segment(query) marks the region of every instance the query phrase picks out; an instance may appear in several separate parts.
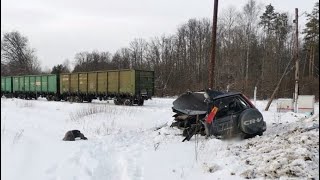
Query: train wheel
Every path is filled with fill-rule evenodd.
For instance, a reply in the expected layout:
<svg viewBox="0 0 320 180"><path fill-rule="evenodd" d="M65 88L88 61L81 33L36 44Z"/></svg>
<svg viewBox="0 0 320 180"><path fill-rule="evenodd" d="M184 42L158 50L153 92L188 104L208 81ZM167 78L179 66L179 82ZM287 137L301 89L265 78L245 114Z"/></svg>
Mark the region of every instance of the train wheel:
<svg viewBox="0 0 320 180"><path fill-rule="evenodd" d="M119 101L116 99L114 99L114 104L116 105L120 105Z"/></svg>
<svg viewBox="0 0 320 180"><path fill-rule="evenodd" d="M54 96L53 100L54 98L54 101L61 101L61 98L57 97L59 96Z"/></svg>
<svg viewBox="0 0 320 180"><path fill-rule="evenodd" d="M114 104L117 105L123 105L124 103L124 101L123 100L119 98L120 99L114 99Z"/></svg>
<svg viewBox="0 0 320 180"><path fill-rule="evenodd" d="M138 102L138 106L143 106L144 102L143 98L142 100L141 98Z"/></svg>
<svg viewBox="0 0 320 180"><path fill-rule="evenodd" d="M82 97L76 96L75 95L74 101L78 103L82 103L83 101Z"/></svg>
<svg viewBox="0 0 320 180"><path fill-rule="evenodd" d="M126 99L123 104L127 106L131 106L133 103L130 99Z"/></svg>
<svg viewBox="0 0 320 180"><path fill-rule="evenodd" d="M75 100L74 96L70 96L68 100L70 101L68 102L74 102Z"/></svg>

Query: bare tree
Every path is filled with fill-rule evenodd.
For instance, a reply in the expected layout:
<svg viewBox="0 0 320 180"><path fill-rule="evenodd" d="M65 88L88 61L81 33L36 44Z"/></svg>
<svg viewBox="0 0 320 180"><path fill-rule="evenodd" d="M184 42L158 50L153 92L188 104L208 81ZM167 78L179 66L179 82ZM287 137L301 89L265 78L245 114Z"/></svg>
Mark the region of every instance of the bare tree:
<svg viewBox="0 0 320 180"><path fill-rule="evenodd" d="M251 42L253 37L256 33L257 28L256 27L258 18L257 18L260 13L260 6L258 5L257 4L255 0L248 0L248 1L243 8L243 17L245 33L247 38L246 46L246 56L245 79L245 87L246 91L248 89L249 73L249 63L251 47Z"/></svg>
<svg viewBox="0 0 320 180"><path fill-rule="evenodd" d="M108 52L102 52L94 51L90 53L88 52L81 52L76 54L75 57L75 66L73 72L90 71L106 70L113 69L115 68L111 62L111 54Z"/></svg>
<svg viewBox="0 0 320 180"><path fill-rule="evenodd" d="M254 86L258 86L258 98L268 98L272 93L274 98L278 96L285 97L292 97L294 77L291 70L293 66L287 67L288 62L292 59L292 32L291 28L292 22L289 18L289 13L277 12L274 7L270 4L265 7L264 12L260 12L260 5L254 0L248 0L246 5L239 11L232 7L222 11L218 23L217 36L215 76L216 90L226 90L228 86L230 91L243 91L249 96L253 95ZM120 49L112 55L107 52L83 52L77 53L75 57L76 63L74 71L102 70L131 68L151 70L155 70L155 92L157 96L176 95L189 90L194 91L203 89L207 87L208 77L208 65L211 55L211 31L212 27L211 20L207 19L191 19L178 27L176 33L153 38L149 41L142 39L135 39L129 43L129 47ZM311 43L315 43L312 52L307 52L301 53L305 58L305 70L309 64L309 68L314 71L314 84L318 85L319 70L318 31L315 31L318 26L316 13L313 21L308 23L309 43L305 47L311 47ZM302 91L307 87L310 80L306 79L301 79ZM314 93L319 92L319 88L311 85L312 89L307 93ZM276 92L273 93L274 88L277 82L283 76ZM317 41L311 40L312 34L316 34ZM281 74L288 68L285 75Z"/></svg>
<svg viewBox="0 0 320 180"><path fill-rule="evenodd" d="M15 31L11 32L9 32L4 34L2 39L1 42L1 66L6 64L7 73L11 75L33 74L37 74L40 73L40 65L35 54L35 50L30 48L28 44L28 40L27 37L22 36L19 32Z"/></svg>
<svg viewBox="0 0 320 180"><path fill-rule="evenodd" d="M132 60L131 65L132 63L132 67L140 69L144 69L145 68L144 65L146 54L145 56L147 46L147 42L143 39L139 38L140 39L135 39L131 42L130 43L131 58L130 59Z"/></svg>
<svg viewBox="0 0 320 180"><path fill-rule="evenodd" d="M10 75L8 66L7 65L5 62L1 61L1 76L6 76Z"/></svg>
<svg viewBox="0 0 320 180"><path fill-rule="evenodd" d="M123 48L119 50L113 55L111 62L115 68L120 69L129 69L131 67L130 60L130 50L127 48Z"/></svg>

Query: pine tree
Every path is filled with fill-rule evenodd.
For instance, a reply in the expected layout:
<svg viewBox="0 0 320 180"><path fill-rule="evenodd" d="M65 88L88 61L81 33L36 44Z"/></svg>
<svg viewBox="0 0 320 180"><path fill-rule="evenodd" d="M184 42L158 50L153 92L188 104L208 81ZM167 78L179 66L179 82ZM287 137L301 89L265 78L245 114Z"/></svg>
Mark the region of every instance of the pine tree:
<svg viewBox="0 0 320 180"><path fill-rule="evenodd" d="M307 19L306 28L305 28L303 33L305 34L304 41L305 39L305 47L309 53L309 77L311 78L315 76L314 70L317 70L318 76L319 74L319 69L317 68L319 65L319 2L316 2L312 12L309 14L307 14Z"/></svg>

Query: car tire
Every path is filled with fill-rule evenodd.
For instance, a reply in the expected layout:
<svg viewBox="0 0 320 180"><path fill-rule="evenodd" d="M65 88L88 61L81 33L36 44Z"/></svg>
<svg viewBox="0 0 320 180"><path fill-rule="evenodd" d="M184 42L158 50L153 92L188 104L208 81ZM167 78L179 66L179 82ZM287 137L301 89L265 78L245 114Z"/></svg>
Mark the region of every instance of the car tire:
<svg viewBox="0 0 320 180"><path fill-rule="evenodd" d="M263 132L265 129L265 122L263 121L263 117L261 113L256 109L251 108L253 109L247 109L242 112L239 117L239 127L242 133L253 136L263 133Z"/></svg>

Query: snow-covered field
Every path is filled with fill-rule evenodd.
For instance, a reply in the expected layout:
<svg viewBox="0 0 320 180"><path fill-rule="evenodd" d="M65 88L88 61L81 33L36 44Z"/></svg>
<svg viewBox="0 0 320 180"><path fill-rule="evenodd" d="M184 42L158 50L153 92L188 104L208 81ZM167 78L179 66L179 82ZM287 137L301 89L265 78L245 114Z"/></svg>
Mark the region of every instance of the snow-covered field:
<svg viewBox="0 0 320 180"><path fill-rule="evenodd" d="M194 137L188 142L182 142L181 131L170 127L173 113L171 109L174 98L154 98L145 102L145 106L139 107L116 106L112 103L95 101L90 103L49 102L43 99L36 100L5 99L1 97L1 180L115 180L140 179L151 180L177 179L200 180L211 179L244 179L248 178L267 179L319 179L319 128L310 130L309 127L319 127L319 102L315 106L315 115L308 117L302 114L276 112L276 102L274 102L268 112L263 110L266 105L267 101L257 101L257 107L262 112L267 123L267 130L263 136L241 141L224 141L213 138L206 139L201 136ZM72 142L61 141L65 133L73 129L80 129L89 140L79 140Z"/></svg>

